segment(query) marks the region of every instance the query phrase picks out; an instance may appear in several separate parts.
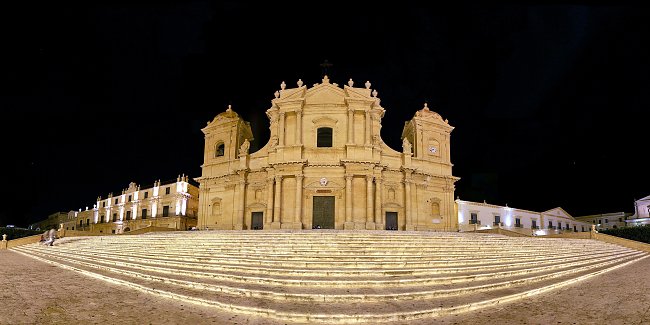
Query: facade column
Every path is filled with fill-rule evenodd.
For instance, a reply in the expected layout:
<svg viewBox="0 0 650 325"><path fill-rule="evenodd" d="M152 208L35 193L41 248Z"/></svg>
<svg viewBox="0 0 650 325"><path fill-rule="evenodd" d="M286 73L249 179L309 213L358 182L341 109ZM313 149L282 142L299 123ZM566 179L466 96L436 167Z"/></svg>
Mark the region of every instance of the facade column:
<svg viewBox="0 0 650 325"><path fill-rule="evenodd" d="M304 176L300 174L295 176L296 178L296 186L295 207L295 211L294 220L297 229L302 229L302 207L303 199L302 201L303 193L303 180Z"/></svg>
<svg viewBox="0 0 650 325"><path fill-rule="evenodd" d="M411 209L411 183L410 179L405 179L404 182L404 189L405 195L404 200L405 204L405 216L406 230L414 230L413 227L411 217L412 212Z"/></svg>
<svg viewBox="0 0 650 325"><path fill-rule="evenodd" d="M375 219L376 229L381 230L385 228L382 226L384 223L382 217L382 212L381 208L382 202L382 180L380 177L376 177L375 180Z"/></svg>
<svg viewBox="0 0 650 325"><path fill-rule="evenodd" d="M352 144L354 143L353 132L353 115L354 111L351 109L349 109L348 112L348 122L347 120L348 128L347 144Z"/></svg>
<svg viewBox="0 0 650 325"><path fill-rule="evenodd" d="M279 146L284 146L285 144L285 114L284 112L280 112L279 115Z"/></svg>
<svg viewBox="0 0 650 325"><path fill-rule="evenodd" d="M366 175L367 188L366 195L366 230L374 230L375 226L373 218L373 193L372 189L373 185L373 175Z"/></svg>
<svg viewBox="0 0 650 325"><path fill-rule="evenodd" d="M267 180L267 199L266 212L264 216L264 222L265 226L268 226L273 220L272 216L273 210L273 194L274 178L272 177L268 177Z"/></svg>
<svg viewBox="0 0 650 325"><path fill-rule="evenodd" d="M244 214L246 202L246 185L245 174L241 174L241 178L239 182L239 204L237 213L238 213L237 219L237 223L236 227L238 230L242 230L244 226Z"/></svg>
<svg viewBox="0 0 650 325"><path fill-rule="evenodd" d="M366 110L365 113L365 144L366 146L370 146L371 142L371 123L370 114L369 110Z"/></svg>
<svg viewBox="0 0 650 325"><path fill-rule="evenodd" d="M346 180L346 204L345 202L346 210L346 221L344 225L344 229L354 229L354 225L352 221L352 180L353 176L351 175L347 175L345 176Z"/></svg>
<svg viewBox="0 0 650 325"><path fill-rule="evenodd" d="M302 145L302 114L300 111L296 111L296 124L297 122L295 137L295 144L298 145Z"/></svg>
<svg viewBox="0 0 650 325"><path fill-rule="evenodd" d="M275 175L275 195L273 217L272 229L280 229L281 207L281 202L282 180L282 175Z"/></svg>

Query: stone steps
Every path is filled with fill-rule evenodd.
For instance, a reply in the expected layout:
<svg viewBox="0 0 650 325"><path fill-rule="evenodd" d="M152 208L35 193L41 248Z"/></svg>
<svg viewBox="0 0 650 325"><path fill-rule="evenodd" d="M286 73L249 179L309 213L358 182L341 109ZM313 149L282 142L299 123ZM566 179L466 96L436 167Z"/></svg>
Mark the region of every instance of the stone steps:
<svg viewBox="0 0 650 325"><path fill-rule="evenodd" d="M218 308L233 312L272 318L291 322L322 323L370 323L422 319L496 305L544 292L588 278L648 257L646 253L591 240L557 240L454 233L354 232L234 232L204 231L200 232L175 232L128 236L109 236L67 241L63 239L50 246L33 244L11 248L22 254L99 279L161 296Z"/></svg>

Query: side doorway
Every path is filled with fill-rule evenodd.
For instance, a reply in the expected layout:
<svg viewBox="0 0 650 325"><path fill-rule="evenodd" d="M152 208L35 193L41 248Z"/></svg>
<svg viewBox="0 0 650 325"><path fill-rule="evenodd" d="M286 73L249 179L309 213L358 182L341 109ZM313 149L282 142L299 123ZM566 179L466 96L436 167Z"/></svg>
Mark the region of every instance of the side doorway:
<svg viewBox="0 0 650 325"><path fill-rule="evenodd" d="M398 213L396 212L386 212L386 220L385 224L386 226L386 230L398 230Z"/></svg>
<svg viewBox="0 0 650 325"><path fill-rule="evenodd" d="M262 230L263 228L263 212L252 212L251 217L251 230Z"/></svg>

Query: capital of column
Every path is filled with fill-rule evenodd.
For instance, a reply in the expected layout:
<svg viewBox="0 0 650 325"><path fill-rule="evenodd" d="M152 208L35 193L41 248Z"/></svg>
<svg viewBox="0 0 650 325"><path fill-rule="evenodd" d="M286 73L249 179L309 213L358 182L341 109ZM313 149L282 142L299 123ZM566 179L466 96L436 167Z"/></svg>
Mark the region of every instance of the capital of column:
<svg viewBox="0 0 650 325"><path fill-rule="evenodd" d="M285 116L285 112L279 112L279 115L281 118Z"/></svg>
<svg viewBox="0 0 650 325"><path fill-rule="evenodd" d="M296 181L297 180L302 180L304 177L304 175L302 174L295 174Z"/></svg>
<svg viewBox="0 0 650 325"><path fill-rule="evenodd" d="M353 175L345 175L346 182L347 181L351 181L353 177Z"/></svg>
<svg viewBox="0 0 650 325"><path fill-rule="evenodd" d="M372 181L374 177L373 175L366 175L365 177L368 182L372 182Z"/></svg>
<svg viewBox="0 0 650 325"><path fill-rule="evenodd" d="M280 182L282 180L283 176L281 175L277 175L274 177L276 182Z"/></svg>

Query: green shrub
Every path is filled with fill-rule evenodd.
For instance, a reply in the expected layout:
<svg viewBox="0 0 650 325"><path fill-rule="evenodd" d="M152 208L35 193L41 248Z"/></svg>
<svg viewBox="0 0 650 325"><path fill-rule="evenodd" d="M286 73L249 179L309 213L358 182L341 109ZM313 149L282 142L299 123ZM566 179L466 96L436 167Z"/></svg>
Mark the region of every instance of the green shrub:
<svg viewBox="0 0 650 325"><path fill-rule="evenodd" d="M614 229L602 230L598 231L601 233L614 236L628 239L642 242L646 243L650 243L650 225L642 225L644 226L627 227Z"/></svg>

